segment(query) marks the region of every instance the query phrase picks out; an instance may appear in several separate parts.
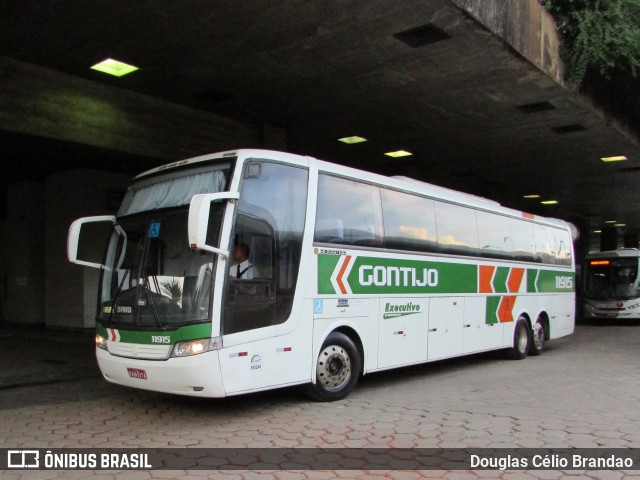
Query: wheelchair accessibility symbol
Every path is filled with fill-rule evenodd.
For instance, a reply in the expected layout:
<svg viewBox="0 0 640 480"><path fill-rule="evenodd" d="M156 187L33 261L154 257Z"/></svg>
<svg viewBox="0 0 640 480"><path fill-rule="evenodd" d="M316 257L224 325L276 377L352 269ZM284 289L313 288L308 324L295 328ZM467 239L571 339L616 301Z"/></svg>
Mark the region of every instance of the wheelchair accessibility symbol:
<svg viewBox="0 0 640 480"><path fill-rule="evenodd" d="M324 314L323 313L323 300L321 299L315 299L314 302L314 315Z"/></svg>

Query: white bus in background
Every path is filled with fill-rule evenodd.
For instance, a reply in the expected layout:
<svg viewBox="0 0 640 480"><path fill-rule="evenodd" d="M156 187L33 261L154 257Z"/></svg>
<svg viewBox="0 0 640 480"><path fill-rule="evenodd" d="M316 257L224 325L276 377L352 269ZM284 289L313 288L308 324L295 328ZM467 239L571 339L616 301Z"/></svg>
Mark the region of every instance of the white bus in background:
<svg viewBox="0 0 640 480"><path fill-rule="evenodd" d="M636 249L621 249L590 254L586 257L582 293L582 308L584 319L640 319L640 278L638 274L639 270L640 252Z"/></svg>
<svg viewBox="0 0 640 480"><path fill-rule="evenodd" d="M149 390L205 397L220 397L301 384L314 399L330 401L346 397L362 374L501 348L515 359L541 354L545 341L571 334L574 328L574 274L571 225L559 220L543 218L504 208L496 202L404 178L390 178L297 155L261 150L237 150L180 161L140 174L132 183L116 216L88 217L73 222L68 235L69 261L102 269L97 312L96 355L104 378L110 382ZM112 225L109 243L102 263L90 262L78 256L81 233L91 222L106 222ZM231 253L238 244L248 245L254 270L251 280L235 279Z"/></svg>

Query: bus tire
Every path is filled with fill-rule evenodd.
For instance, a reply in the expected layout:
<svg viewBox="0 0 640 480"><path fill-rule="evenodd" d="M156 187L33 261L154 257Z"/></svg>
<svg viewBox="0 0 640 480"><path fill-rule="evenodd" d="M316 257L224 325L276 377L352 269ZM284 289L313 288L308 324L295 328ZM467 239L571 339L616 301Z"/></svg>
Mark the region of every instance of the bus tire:
<svg viewBox="0 0 640 480"><path fill-rule="evenodd" d="M518 360L526 358L529 352L531 344L531 334L529 325L527 320L524 316L520 316L517 320L514 328L513 345L512 347L507 349L506 354L509 359Z"/></svg>
<svg viewBox="0 0 640 480"><path fill-rule="evenodd" d="M542 354L545 344L545 338L546 334L544 322L541 318L538 318L532 328L531 337L531 343L529 351L529 354L533 356L537 356Z"/></svg>
<svg viewBox="0 0 640 480"><path fill-rule="evenodd" d="M315 365L316 377L316 382L306 385L305 392L311 398L318 401L330 402L343 399L355 388L361 371L361 359L358 349L350 337L340 332L332 332L324 341Z"/></svg>

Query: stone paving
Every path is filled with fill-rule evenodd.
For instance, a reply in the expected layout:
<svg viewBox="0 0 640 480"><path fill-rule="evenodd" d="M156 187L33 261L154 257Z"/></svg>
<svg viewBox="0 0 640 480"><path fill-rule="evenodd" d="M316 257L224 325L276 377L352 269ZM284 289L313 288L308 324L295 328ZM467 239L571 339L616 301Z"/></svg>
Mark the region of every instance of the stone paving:
<svg viewBox="0 0 640 480"><path fill-rule="evenodd" d="M578 325L576 335L549 343L544 355L510 362L496 352L371 375L363 378L357 389L345 400L329 404L311 402L295 388L225 399L195 399L115 387L94 376L95 361L85 353L76 356L79 378L60 377L45 384L27 386L23 377L17 387L0 390L0 448L111 448L218 447L419 448L607 447L640 448L640 327L632 324L605 325L597 324ZM640 477L640 471L337 471L220 471L192 470L185 472L155 470L150 472L76 471L3 472L1 479L96 478L145 479L149 478L298 479L353 478L444 478L458 480L481 478L525 479L588 478L616 479ZM17 358L7 358L7 338L16 344L23 340L20 335L0 338L0 359L3 367L21 363ZM67 341L59 350L68 352L71 345L81 344ZM55 342L49 342L48 358L55 353Z"/></svg>

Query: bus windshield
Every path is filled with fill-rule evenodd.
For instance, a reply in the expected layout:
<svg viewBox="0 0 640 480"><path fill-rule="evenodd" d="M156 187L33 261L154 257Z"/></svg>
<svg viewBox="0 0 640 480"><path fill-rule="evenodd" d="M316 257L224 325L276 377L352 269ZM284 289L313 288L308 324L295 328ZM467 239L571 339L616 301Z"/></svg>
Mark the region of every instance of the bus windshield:
<svg viewBox="0 0 640 480"><path fill-rule="evenodd" d="M588 261L585 276L585 297L591 299L606 299L610 298L622 300L636 298L640 295L638 273L638 258L632 257L627 258L616 258L592 260Z"/></svg>
<svg viewBox="0 0 640 480"><path fill-rule="evenodd" d="M187 236L188 209L160 212L156 212L123 219L115 228L107 251L100 290L98 319L105 327L147 327L157 329L171 329L188 324L208 322L214 258L212 254L190 249ZM222 215L222 204L213 203L211 213L208 236L217 242Z"/></svg>

